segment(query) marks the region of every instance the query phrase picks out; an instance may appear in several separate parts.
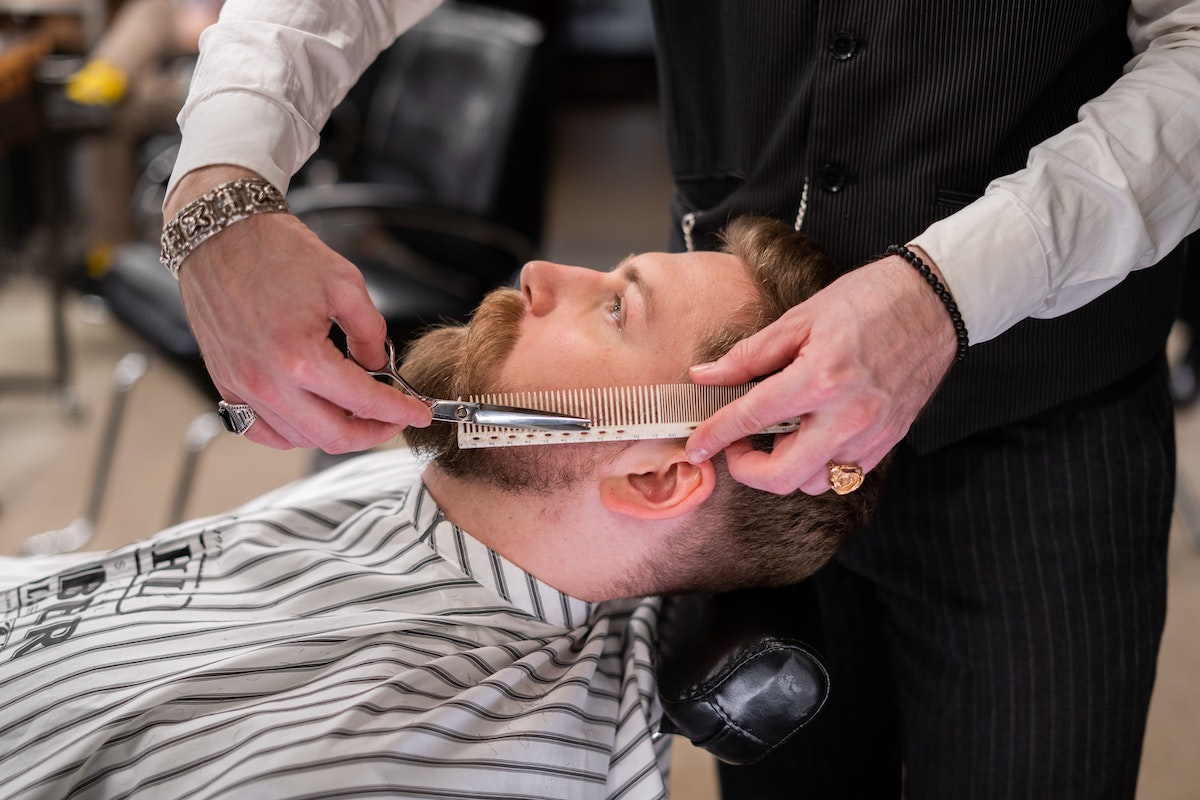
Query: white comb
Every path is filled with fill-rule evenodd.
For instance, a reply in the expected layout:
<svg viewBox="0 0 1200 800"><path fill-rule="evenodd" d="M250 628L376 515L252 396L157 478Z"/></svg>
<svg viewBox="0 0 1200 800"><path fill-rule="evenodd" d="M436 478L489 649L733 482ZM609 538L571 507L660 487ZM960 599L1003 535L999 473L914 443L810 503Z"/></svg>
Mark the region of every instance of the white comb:
<svg viewBox="0 0 1200 800"><path fill-rule="evenodd" d="M553 431L526 430L463 423L458 429L458 444L460 449L566 443L621 441L648 439L687 438L696 427L723 406L743 396L757 384L751 383L737 386L711 386L692 384L671 384L532 391L481 395L468 398L474 402L521 406L586 418L592 421L590 429ZM761 433L784 433L797 430L800 419L791 419L765 429Z"/></svg>

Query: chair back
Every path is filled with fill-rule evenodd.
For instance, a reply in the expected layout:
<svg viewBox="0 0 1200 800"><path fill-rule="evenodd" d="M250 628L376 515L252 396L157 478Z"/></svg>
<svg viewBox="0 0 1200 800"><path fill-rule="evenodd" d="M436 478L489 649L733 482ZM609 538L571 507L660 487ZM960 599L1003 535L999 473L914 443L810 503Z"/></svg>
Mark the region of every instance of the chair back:
<svg viewBox="0 0 1200 800"><path fill-rule="evenodd" d="M374 86L365 114L359 162L360 181L390 185L397 193L407 193L411 202L463 213L511 226L535 241L540 236L550 125L544 30L538 21L522 14L485 6L451 3L443 6L397 40L378 60Z"/></svg>
<svg viewBox="0 0 1200 800"><path fill-rule="evenodd" d="M341 131L357 135L348 149L345 136L329 140L336 181L325 186L313 181L288 193L292 210L329 246L360 268L372 298L387 321L391 337L398 342L433 322L464 319L490 289L511 281L521 266L535 255L541 234L551 127L547 47L543 25L528 15L488 6L452 2L441 6L383 53L333 118Z"/></svg>

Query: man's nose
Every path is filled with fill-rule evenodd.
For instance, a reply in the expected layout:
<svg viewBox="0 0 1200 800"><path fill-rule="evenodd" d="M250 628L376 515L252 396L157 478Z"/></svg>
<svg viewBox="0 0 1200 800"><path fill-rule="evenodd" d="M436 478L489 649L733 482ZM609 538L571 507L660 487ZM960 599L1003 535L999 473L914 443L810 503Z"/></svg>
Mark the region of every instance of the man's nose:
<svg viewBox="0 0 1200 800"><path fill-rule="evenodd" d="M565 302L572 296L585 291L589 285L599 279L602 274L593 270L543 261L533 261L526 264L521 271L520 280L523 293L529 306L530 313L535 316L546 315Z"/></svg>

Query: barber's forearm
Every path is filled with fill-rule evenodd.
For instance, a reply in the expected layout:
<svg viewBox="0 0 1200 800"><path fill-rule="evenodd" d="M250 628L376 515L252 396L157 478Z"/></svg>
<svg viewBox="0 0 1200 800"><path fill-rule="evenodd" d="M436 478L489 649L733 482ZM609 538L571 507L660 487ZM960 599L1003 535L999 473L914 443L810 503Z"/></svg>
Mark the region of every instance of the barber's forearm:
<svg viewBox="0 0 1200 800"><path fill-rule="evenodd" d="M914 240L937 262L958 304L974 343L991 339L1026 317L1055 317L1080 308L1122 280L1132 270L1151 266L1168 253L1200 220L1200 151L1194 146L1200 135L1200 0L1135 0L1130 35L1140 52L1120 81L1081 110L1079 122L1033 149L1027 168L992 182L982 200L931 227Z"/></svg>
<svg viewBox="0 0 1200 800"><path fill-rule="evenodd" d="M380 51L439 4L441 0L340 0L336 4L311 0L227 0L219 22L206 30L201 40L201 53L186 103L179 117L184 142L167 192L173 194L180 177L196 169L216 164L236 164L261 175L284 191L292 175L316 149L320 130L330 113Z"/></svg>

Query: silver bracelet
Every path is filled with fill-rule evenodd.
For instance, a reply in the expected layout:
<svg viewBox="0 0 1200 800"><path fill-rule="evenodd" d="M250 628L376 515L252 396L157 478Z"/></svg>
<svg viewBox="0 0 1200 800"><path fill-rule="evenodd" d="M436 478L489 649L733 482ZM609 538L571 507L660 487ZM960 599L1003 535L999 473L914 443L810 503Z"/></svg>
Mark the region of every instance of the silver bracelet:
<svg viewBox="0 0 1200 800"><path fill-rule="evenodd" d="M220 184L207 193L189 203L162 229L160 259L169 272L177 279L179 270L183 262L200 244L235 223L261 213L288 213L289 209L283 194L271 183L261 178L244 178Z"/></svg>

